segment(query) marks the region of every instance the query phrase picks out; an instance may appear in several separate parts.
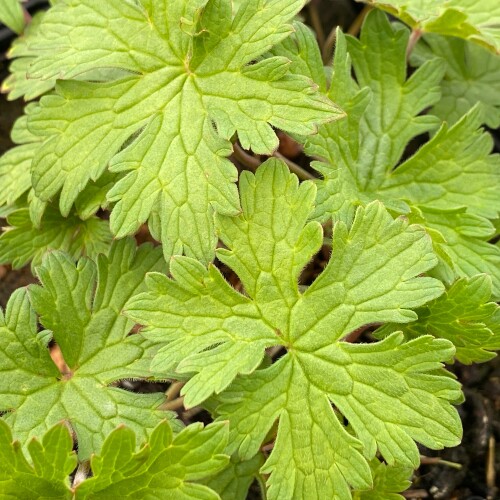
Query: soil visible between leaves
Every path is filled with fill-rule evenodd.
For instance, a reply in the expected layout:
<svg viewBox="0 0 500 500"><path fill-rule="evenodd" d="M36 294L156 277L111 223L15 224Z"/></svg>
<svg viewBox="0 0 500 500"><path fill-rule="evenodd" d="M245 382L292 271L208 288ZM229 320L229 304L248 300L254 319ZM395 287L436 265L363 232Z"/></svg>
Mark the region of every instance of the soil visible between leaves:
<svg viewBox="0 0 500 500"><path fill-rule="evenodd" d="M438 452L421 448L421 453L424 457L422 466L415 472L412 488L404 493L405 497L411 499L452 500L494 500L500 498L500 404L500 357L489 362L471 366L465 366L458 363L448 368L457 375L463 385L466 401L458 408L463 422L464 438L460 446ZM328 34L334 25L341 24L346 30L353 25L362 7L359 3L349 0L312 0L315 9L323 32ZM14 290L37 281L32 275L29 267L14 271L8 266L0 266L0 306L5 307L9 297ZM8 136L13 123L22 112L23 102L9 102L0 94L0 155L13 145ZM123 382L126 389L141 392L165 391L169 384L154 384L135 382ZM306 269L303 278L311 280L321 271L327 254L320 252L313 264ZM307 167L307 163L287 140L283 138L280 152ZM3 55L8 46L8 38L0 36L0 82L7 74L7 66ZM179 412L182 419L208 421L208 413L203 412L188 414ZM250 490L248 498L254 500L261 499L258 487L255 483ZM500 130L492 131L495 141L496 151L500 153ZM303 14L307 23L314 24L307 9ZM439 463L441 461L460 464L461 468ZM369 341L369 333L364 332L361 341ZM238 285L228 276L234 287Z"/></svg>

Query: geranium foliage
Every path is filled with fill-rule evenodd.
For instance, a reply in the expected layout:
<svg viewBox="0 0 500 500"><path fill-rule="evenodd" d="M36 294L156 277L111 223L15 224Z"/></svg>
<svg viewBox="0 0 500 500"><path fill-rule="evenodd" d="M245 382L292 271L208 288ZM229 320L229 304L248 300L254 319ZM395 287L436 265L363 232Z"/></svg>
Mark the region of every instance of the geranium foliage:
<svg viewBox="0 0 500 500"><path fill-rule="evenodd" d="M394 220L379 202L358 209L351 229L340 221L334 229L332 258L324 271L303 294L298 290L299 273L322 244L322 230L318 222L307 222L316 195L313 183L299 183L279 161L270 161L254 174L244 174L240 180L243 213L237 217L219 217L220 236L227 248L219 250L216 255L239 275L248 296L233 291L213 265L207 269L189 257L177 257L170 265L171 278L161 274L148 275L149 291L134 297L126 306L127 315L147 327L143 332L147 339L166 342L153 361L154 370L177 370L181 373L196 373L183 388L186 407L200 403L212 393L222 393L218 413L230 422L232 447L243 459L254 456L274 423L279 418L277 441L263 471L270 473L268 498L315 498L322 493L331 498L344 498L350 487L369 488L372 481L367 460L379 450L388 463L416 466L419 458L414 439L434 448L457 443L461 432L458 416L449 403L460 396L459 384L440 371L441 362L449 360L455 352L451 342L423 336L405 344L399 332L376 344L358 345L342 342L347 334L366 324L381 322L406 323L417 317L410 309L442 294L442 284L433 278L417 277L436 264L431 242L423 229L399 219ZM281 345L287 353L268 368L259 369L266 346ZM331 403L349 420L354 436L345 429Z"/></svg>
<svg viewBox="0 0 500 500"><path fill-rule="evenodd" d="M500 9L496 0L363 0L366 5L353 4L353 24L332 29L318 2L295 0L49 0L45 8L15 0L0 0L0 33L12 34L9 71L0 88L6 100L25 99L11 130L0 143L0 279L6 279L0 312L0 499L109 499L242 500L258 495L267 500L403 500L424 449L439 450L461 444L463 393L458 378L463 364L486 363L500 350L500 197L500 156L492 132L500 123ZM0 106L0 125L11 121L15 102ZM34 284L9 292L18 270L26 266L22 281Z"/></svg>
<svg viewBox="0 0 500 500"><path fill-rule="evenodd" d="M213 221L213 211L235 215L239 209L235 167L225 158L231 151L230 139L236 132L243 146L258 153L272 153L279 144L271 125L293 133L313 134L318 124L341 116L341 112L324 97L315 92L306 78L288 73L289 60L281 58L264 58L256 64L250 64L290 33L291 27L287 23L303 5L302 0L244 2L233 18L230 0L149 1L133 2L88 0L78 1L60 1L44 16L31 43L37 45L37 55L28 67L28 77L36 79L64 78L56 85L56 94L42 98L41 105L30 119L30 130L46 139L33 160L33 184L38 197L46 201L60 192L59 205L63 215L68 214L78 195L90 181L100 179L108 165L112 172L128 172L108 193L108 199L116 204L111 215L111 228L118 237L133 233L155 212L161 221L160 235L166 255L183 251L202 260L211 260L216 242ZM100 82L93 81L95 70L116 67ZM86 72L90 81L75 81L70 78L85 79Z"/></svg>
<svg viewBox="0 0 500 500"><path fill-rule="evenodd" d="M1 318L0 349L1 392L0 409L4 414L2 418L10 424L15 438L25 445L31 437L40 437L59 420L66 420L75 431L80 459L88 459L93 452L99 451L106 435L120 423L125 423L143 437L161 420L170 415L159 408L164 399L163 394L146 394L138 396L113 386L115 382L128 378L150 377L149 362L156 349L155 345L138 334L128 335L133 325L131 321L120 315L121 309L130 296L142 290L144 274L149 271L160 270L166 266L160 250L147 245L136 250L133 240L124 240L112 246L109 257L100 254L97 264L85 257L75 266L69 255L56 252L47 255L37 272L42 285L18 290L13 294ZM64 362L56 365L51 356L46 342L52 338L56 341ZM37 319L46 330L37 332Z"/></svg>

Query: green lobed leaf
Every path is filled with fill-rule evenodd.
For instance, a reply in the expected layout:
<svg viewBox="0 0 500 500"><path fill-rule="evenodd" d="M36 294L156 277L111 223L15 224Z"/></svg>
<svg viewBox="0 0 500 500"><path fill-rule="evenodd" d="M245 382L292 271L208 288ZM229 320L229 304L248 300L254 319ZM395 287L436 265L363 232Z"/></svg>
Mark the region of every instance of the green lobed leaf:
<svg viewBox="0 0 500 500"><path fill-rule="evenodd" d="M115 382L128 378L146 378L152 375L149 369L150 360L157 347L137 333L129 336L133 323L120 314L124 304L133 295L144 289L144 273L165 268L160 250L144 244L137 251L134 240L126 239L114 244L108 257L100 255L96 263L83 257L76 266L69 255L59 252L48 253L37 272L42 286L31 286L28 293L24 288L14 292L1 319L0 336L0 411L5 412L2 417L12 428L14 436L24 445L33 437L40 437L52 426L61 420L68 421L77 436L79 458L84 461L94 452L98 452L106 435L120 423L126 423L143 440L159 421L171 415L158 408L164 400L163 394L133 394L114 386ZM42 340L44 332L37 334L37 320L48 330L59 347L67 367L60 373L50 356L46 344Z"/></svg>
<svg viewBox="0 0 500 500"><path fill-rule="evenodd" d="M20 208L25 207L27 198L31 220L36 229L40 228L47 204L37 197L32 189L31 172L32 163L36 153L41 144L40 138L32 134L28 129L27 124L29 115L37 108L37 104L31 103L25 109L25 114L16 120L11 134L13 142L18 144L0 157L0 180L5 188L0 195L0 207L6 214L13 213L13 207ZM108 207L107 193L119 179L119 175L107 172L95 182L90 182L75 201L75 212L85 223L80 221L80 225L85 230L86 226L101 227L96 233L95 242L89 242L96 246L100 245L99 251L103 250L105 241L110 240L111 236L106 224L95 221L87 221L100 209L104 209ZM64 217L59 216L63 226L69 226L79 225L72 213L66 222ZM60 247L55 246L53 249L70 250L66 247ZM49 241L53 238L46 235L45 240ZM90 236L92 232L86 231ZM52 218L58 216L53 214ZM92 252L88 254L93 257Z"/></svg>
<svg viewBox="0 0 500 500"><path fill-rule="evenodd" d="M500 252L486 240L493 235L489 219L495 219L500 209L500 199L497 194L500 183L500 155L490 154L493 145L491 136L478 128L482 120L480 109L474 108L451 127L444 123L436 134L412 156L401 163L402 155L411 139L434 128L437 122L435 117L419 114L439 100L439 86L444 68L439 58L427 61L407 79L406 74L406 51L409 33L405 28L390 25L384 13L376 11L368 14L359 40L338 33L332 80L329 96L346 110L349 118L321 127L318 135L304 139L306 153L323 161L313 162L313 167L324 176L318 183L318 193L315 217L322 222L334 218L349 223L357 206L380 200L393 212L406 215L426 227L433 238L436 250L443 264L448 268L447 283L459 278L487 272L493 279L495 296L500 296ZM357 81L351 75L351 58ZM478 229L469 231L472 219Z"/></svg>
<svg viewBox="0 0 500 500"><path fill-rule="evenodd" d="M46 201L60 192L60 210L65 215L89 181L98 179L109 165L110 171L126 173L108 194L108 200L116 203L110 220L113 233L119 238L133 233L156 212L161 226L160 237L167 256L184 252L204 261L212 260L216 243L213 213L237 215L239 208L236 186L236 169L227 158L232 150L230 140L236 132L243 147L266 155L277 149L278 139L272 127L304 135L314 133L318 124L340 117L342 113L327 99L312 88L309 79L288 72L288 62L279 58L261 56L293 30L288 23L304 4L304 0L246 0L233 16L230 0L151 1L127 2L112 0L104 4L98 0L62 0L46 13L36 32L37 56L28 69L29 77L37 79L61 78L55 94L42 98L40 111L30 119L31 131L46 138L33 163L33 183L37 196ZM112 67L121 70L120 74L111 73L101 82L77 81L73 78L93 80L93 71Z"/></svg>
<svg viewBox="0 0 500 500"><path fill-rule="evenodd" d="M41 11L36 13L22 34L14 40L10 48L7 53L7 57L13 60L9 67L10 74L2 83L0 87L0 91L7 94L7 100L14 100L22 96L27 101L35 99L45 94L54 89L57 80L59 76L56 74L50 77L41 79L34 79L29 77L28 73L30 66L36 59L39 54L41 42L43 44L43 35L38 40L39 28L46 11ZM75 79L85 79L95 81L105 81L111 78L116 78L128 76L127 72L114 68L103 68L87 72L85 75L74 75ZM57 3L52 0L51 4Z"/></svg>
<svg viewBox="0 0 500 500"><path fill-rule="evenodd" d="M23 10L21 6L20 0L0 0L0 23L4 24L12 30L17 33L21 33L23 31L25 23L25 19Z"/></svg>
<svg viewBox="0 0 500 500"><path fill-rule="evenodd" d="M262 453L259 453L248 460L241 460L235 455L232 456L229 463L224 469L212 476L202 482L217 492L222 500L246 500L248 497L248 491L250 486L258 475L258 471L262 466L265 460Z"/></svg>
<svg viewBox="0 0 500 500"><path fill-rule="evenodd" d="M13 205L21 199L31 188L31 164L36 151L40 145L40 138L30 133L27 126L28 114L31 113L36 105L31 104L24 109L26 114L17 119L14 125L11 133L11 137L16 146L8 151L0 157L0 180L2 187L0 195L0 206Z"/></svg>
<svg viewBox="0 0 500 500"><path fill-rule="evenodd" d="M34 439L27 445L32 464L27 461L19 444L12 441L12 434L8 425L0 419L0 483L2 499L30 500L34 498L53 499L97 499L126 498L143 499L160 498L217 500L221 497L210 487L196 483L216 474L226 466L229 457L223 453L228 437L228 426L224 423L211 424L205 427L199 422L184 429L174 437L168 421L160 422L152 432L147 443L136 452L136 436L130 428L121 425L107 436L99 455L92 455L91 462L92 477L83 480L76 488L70 488L69 477L75 470L77 462L76 453L72 451L73 441L67 425L61 422L48 430L41 442Z"/></svg>
<svg viewBox="0 0 500 500"><path fill-rule="evenodd" d="M494 237L495 230L493 225L489 220L467 213L465 209L447 210L436 210L425 207L421 207L420 213L425 217L425 224L433 238L435 251L444 254L438 266L431 271L433 275L448 285L452 284L458 277L473 277L478 274L486 273L491 277L493 286L493 298L500 297L500 282L499 278L500 260L500 249L488 241ZM416 208L409 216L411 222L420 222L423 217L415 217ZM445 259L447 255L449 262Z"/></svg>
<svg viewBox="0 0 500 500"><path fill-rule="evenodd" d="M318 49L318 44L314 31L302 23L298 22L293 23L294 32L279 44L271 49L270 54L279 57L285 57L293 62L289 66L290 72L308 77L318 86L322 93L326 93L327 83L321 55Z"/></svg>
<svg viewBox="0 0 500 500"><path fill-rule="evenodd" d="M418 315L418 320L403 326L399 325L386 325L377 331L376 336L380 339L396 330L402 331L408 339L416 338L421 335L429 334L437 338L443 338L452 342L456 348L456 359L463 363L468 364L487 361L495 357L494 350L500 350L500 322L498 322L500 307L490 301L491 293L491 279L485 275L478 275L469 279L464 278L455 282L445 294L416 311Z"/></svg>
<svg viewBox="0 0 500 500"><path fill-rule="evenodd" d="M414 29L417 29L425 33L436 33L463 38L487 47L491 50L500 53L500 4L495 0L359 0L378 7L400 18Z"/></svg>
<svg viewBox="0 0 500 500"><path fill-rule="evenodd" d="M14 40L7 54L8 59L13 59L9 67L9 75L2 83L0 87L1 92L7 94L7 100L13 100L23 97L27 101L34 99L46 93L54 88L57 76L48 79L40 80L36 80L28 78L28 66L33 62L36 57L36 50L29 48L32 44L35 48L37 44L36 38L38 27L45 12L37 12L22 34Z"/></svg>
<svg viewBox="0 0 500 500"><path fill-rule="evenodd" d="M12 264L13 268L20 268L31 262L33 269L41 264L43 258L46 253L53 250L65 251L75 260L84 255L95 259L100 254L108 254L112 239L108 222L93 216L84 221L72 213L68 218L61 216L56 208L48 206L38 224L34 224L30 217L29 208L20 208L9 214L7 218L7 227L3 228L4 232L0 237L0 264Z"/></svg>
<svg viewBox="0 0 500 500"><path fill-rule="evenodd" d="M48 430L41 441L34 439L27 445L32 464L27 461L18 442L13 441L11 430L4 421L0 418L0 495L2 499L31 500L35 498L66 500L72 499L69 487L69 476L76 467L77 460L76 455L72 450L73 442L69 431L66 425L62 423L56 425Z"/></svg>
<svg viewBox="0 0 500 500"><path fill-rule="evenodd" d="M136 453L136 436L130 428L122 426L112 432L105 441L100 454L92 456L91 465L93 476L80 484L76 489L76 500L87 499L91 500L117 498L149 499L158 498L186 500L220 500L219 495L210 487L195 483L216 473L226 465L229 457L224 452L228 437L228 426L224 423L214 423L205 427L200 423L193 424L185 428L174 437L168 421L164 421L154 429L147 444Z"/></svg>
<svg viewBox="0 0 500 500"><path fill-rule="evenodd" d="M412 54L411 61L413 65L419 66L427 60L437 57L441 58L441 63L445 65L446 70L441 86L441 99L429 110L432 114L451 124L455 123L477 103L482 103L482 107L484 123L493 129L497 128L500 124L500 55L494 54L475 44L459 39L429 34L424 37L423 41L417 45Z"/></svg>
<svg viewBox="0 0 500 500"><path fill-rule="evenodd" d="M370 466L373 476L373 488L370 490L354 492L353 498L356 500L404 500L405 497L399 494L407 489L411 483L409 479L412 474L411 468L389 466L384 463L374 459L370 462Z"/></svg>
<svg viewBox="0 0 500 500"><path fill-rule="evenodd" d="M431 448L456 445L461 438L460 419L450 403L460 398L459 384L440 370L441 363L452 358L455 349L449 341L425 336L405 343L400 333L374 344L352 344L341 341L351 332L369 323L409 323L418 317L411 310L442 294L442 284L431 278L419 276L437 264L426 231L401 219L393 220L380 202L359 208L351 228L339 221L334 228L332 258L323 272L304 293L299 292L298 280L301 272L322 244L322 229L318 222L307 222L316 193L312 182L301 183L280 161L270 160L253 175L245 171L239 180L243 213L237 217L218 217L219 235L227 248L218 250L217 257L240 276L246 295L233 291L213 265L204 271L200 264L187 257L176 257L171 266L172 279L155 273L148 278L149 291L132 298L126 305L126 314L145 327L144 336L166 344L155 360L156 371L178 365L180 372L191 370L193 377L183 390L188 405L198 403L211 392L220 392L221 405L217 410L221 417L230 421L230 447L244 460L254 457L271 427L279 420L276 444L261 473L270 474L268 499L322 497L342 500L351 498L350 488L369 489L373 483L368 463L379 450L386 462L416 468L420 459L414 439ZM256 369L267 345L283 345L286 354L268 368ZM231 352L227 359L232 369L220 365L220 352ZM347 418L354 431L354 436L347 432L339 416ZM202 379L206 393L200 391Z"/></svg>

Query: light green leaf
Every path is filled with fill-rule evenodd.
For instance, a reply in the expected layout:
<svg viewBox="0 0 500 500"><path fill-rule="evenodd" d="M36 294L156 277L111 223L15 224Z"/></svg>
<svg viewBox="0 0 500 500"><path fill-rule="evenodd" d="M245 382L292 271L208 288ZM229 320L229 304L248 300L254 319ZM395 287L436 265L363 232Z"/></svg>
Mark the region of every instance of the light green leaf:
<svg viewBox="0 0 500 500"><path fill-rule="evenodd" d="M254 361L267 345L281 345L288 351L274 365L237 378L219 397L224 403L217 409L222 418L230 420L231 446L243 460L253 458L276 420L280 420L275 447L262 472L270 475L268 498L351 498L349 486L359 489L371 488L372 480L368 463L379 450L387 462L417 467L419 456L414 439L434 449L460 442L460 420L450 403L461 394L457 382L440 372L441 362L449 360L455 352L451 342L426 336L404 344L402 334L396 334L381 342L368 345L342 342L349 333L366 324L391 322L406 323L416 319L413 309L442 294L442 284L431 278L419 276L437 264L426 231L401 219L394 220L379 202L358 209L350 230L340 221L334 228L332 257L324 271L304 294L299 291L298 280L301 272L322 244L322 227L316 222L307 223L315 195L314 184L307 182L300 184L282 162L270 160L253 175L245 171L240 178L242 214L237 217L218 217L219 234L226 248L217 251L218 258L240 276L246 295L233 291L214 267L202 273L202 268L187 257L176 257L171 279L154 274L149 280L149 291L131 299L126 306L127 315L146 327L145 336L158 342L162 337L167 345L157 359L176 358L179 345L190 342L190 350L183 353L190 370L215 392L244 370L225 371L212 382L219 359L214 355L221 350L232 350L231 364L239 366L248 359L249 350ZM201 398L197 383L183 387L186 398ZM332 402L354 429L354 436L348 433L332 408Z"/></svg>
<svg viewBox="0 0 500 500"><path fill-rule="evenodd" d="M7 53L8 59L14 59L9 68L10 75L3 81L0 87L0 91L7 94L7 100L14 100L23 97L27 101L34 99L53 89L57 78L57 76L48 79L40 80L29 79L27 74L29 66L36 56L36 36L39 24L45 12L39 12L33 16L22 35L15 39ZM31 48L32 44L35 48Z"/></svg>
<svg viewBox="0 0 500 500"><path fill-rule="evenodd" d="M441 259L439 266L432 271L440 280L450 285L454 282L457 277L473 277L478 274L486 273L490 276L493 286L493 298L500 297L500 248L488 242L494 235L495 230L493 224L486 219L467 213L465 209L449 210L436 210L421 206L421 212L425 219L425 223L433 239L436 251L439 246L441 251L449 256L451 262ZM414 216L410 213L410 218L413 222Z"/></svg>
<svg viewBox="0 0 500 500"><path fill-rule="evenodd" d="M10 427L0 418L0 487L2 499L31 500L35 498L46 499L68 500L72 498L69 486L69 476L76 467L77 460L75 452L72 451L73 443L69 430L64 423L57 424L44 435L41 442L35 439L29 443L28 448L32 464L27 461L18 443L13 441Z"/></svg>
<svg viewBox="0 0 500 500"><path fill-rule="evenodd" d="M491 292L491 279L485 275L478 275L469 279L461 279L454 283L445 294L423 307L417 310L418 320L403 326L399 325L386 325L377 331L377 337L381 338L396 330L402 330L408 339L416 338L421 335L429 334L437 338L443 338L452 342L456 348L456 357L460 362L468 364L487 361L495 357L494 350L500 349L500 324L498 320L500 309L494 302L490 302Z"/></svg>
<svg viewBox="0 0 500 500"><path fill-rule="evenodd" d="M449 129L444 124L432 139L418 150L415 154L387 176L379 189L384 197L400 197L414 204L445 210L467 207L469 213L491 219L496 218L500 210L500 201L497 190L500 184L500 155L490 155L493 145L492 136L477 128L481 120L479 109L474 109L466 115L455 125Z"/></svg>
<svg viewBox="0 0 500 500"><path fill-rule="evenodd" d="M174 437L169 423L165 421L154 429L147 444L136 453L136 436L132 430L122 426L112 432L104 443L101 454L91 458L92 477L86 480L76 488L76 499L103 500L114 498L152 499L159 498L185 500L219 500L220 496L207 486L194 483L220 471L227 464L229 456L223 454L228 440L228 426L224 423L216 423L203 427L201 423L192 424Z"/></svg>
<svg viewBox="0 0 500 500"><path fill-rule="evenodd" d="M21 198L13 204L11 205L6 205L2 207L0 207L0 218L7 219L9 215L18 210L26 207L26 201L24 197Z"/></svg>
<svg viewBox="0 0 500 500"><path fill-rule="evenodd" d="M155 345L138 334L129 335L133 323L120 314L126 301L144 288L144 273L165 268L160 250L144 244L137 251L133 240L127 239L113 245L109 257L99 256L97 265L87 258L81 259L76 268L69 255L59 252L48 253L37 272L42 285L30 287L29 293L34 311L30 305L26 289L20 289L13 294L7 306L0 329L0 411L4 412L3 418L11 425L15 438L25 445L32 436L43 436L47 429L61 420L69 421L76 434L79 458L83 460L99 450L106 435L120 423L126 423L143 440L159 421L169 415L158 408L164 400L163 394L133 394L114 386L114 382L127 378L150 378L149 363L156 349ZM49 355L49 351L37 333L37 317L35 309L39 316L38 321L50 331L61 352L67 366L63 374L59 372Z"/></svg>
<svg viewBox="0 0 500 500"><path fill-rule="evenodd" d="M411 483L409 479L412 474L411 468L389 466L375 459L370 462L370 466L373 476L373 487L371 490L354 492L354 500L404 500L405 497L399 494L407 489Z"/></svg>
<svg viewBox="0 0 500 500"><path fill-rule="evenodd" d="M424 64L406 80L406 50L409 32L404 28L391 26L383 13L375 11L368 15L359 40L338 33L333 75L329 96L347 111L348 119L321 126L319 134L304 140L306 153L323 161L312 164L324 177L318 184L317 207L314 216L323 223L332 218L350 223L357 205L365 205L374 200L381 200L391 211L412 217L414 212L421 214L416 222L425 226L441 248L438 254L450 269L447 281L453 281L458 277L486 273L493 277L495 295L500 294L500 268L496 263L500 253L486 241L492 234L485 234L485 227L491 227L487 219L495 219L500 209L498 191L500 184L500 156L490 154L493 146L491 136L478 128L481 122L481 111L475 107L450 128L445 123L435 135L412 156L401 163L401 157L410 140L416 136L431 129L437 119L419 113L439 100L439 84L444 66L438 58ZM477 227L476 234L464 230L464 219L473 220ZM357 80L352 79L350 60L351 56ZM464 252L472 258L463 260ZM454 221L457 216L461 223Z"/></svg>
<svg viewBox="0 0 500 500"><path fill-rule="evenodd" d="M0 205L7 213L11 212L10 207L26 205L25 198L26 192L31 219L35 227L40 228L47 203L37 198L32 188L31 169L32 163L36 153L41 144L40 138L32 134L28 129L27 124L29 115L36 109L37 105L32 103L25 108L25 114L16 120L11 134L13 142L19 145L5 152L0 158L0 181L4 187L0 195ZM108 204L107 193L120 178L119 175L107 172L95 182L90 182L76 200L75 205L77 215L84 220L91 218L98 210L106 208ZM101 228L98 232L102 235L95 239L97 244L102 239L99 250L103 252L103 244L112 237L106 224L101 223ZM69 250L66 246L58 249ZM65 220L62 216L58 216L60 220ZM86 225L98 225L90 222ZM87 255L94 256L91 251Z"/></svg>
<svg viewBox="0 0 500 500"><path fill-rule="evenodd" d="M416 47L412 54L411 60L412 64L420 66L426 60L439 57L446 68L444 79L441 83L442 98L431 108L430 112L451 124L455 123L477 103L482 103L482 107L484 123L494 130L500 125L500 55L494 54L475 44L460 39L428 34Z"/></svg>
<svg viewBox="0 0 500 500"><path fill-rule="evenodd" d="M313 89L309 79L289 72L285 61L261 56L292 32L288 23L304 4L304 0L246 0L233 17L230 0L176 0L168 2L139 1L135 2L87 0L79 1L66 0L57 3L44 17L36 33L37 54L28 71L30 78L40 79L61 78L55 94L42 99L40 112L30 120L30 127L37 134L46 138L33 163L33 182L37 195L45 201L60 192L60 211L66 215L74 201L90 180L97 180L109 165L110 171L127 173L108 194L108 199L116 203L111 216L111 229L118 238L133 233L156 211L161 225L161 239L166 255L184 253L207 262L213 258L216 239L213 212L236 216L239 210L236 186L236 169L226 157L232 152L230 139L237 133L242 146L261 154L270 154L278 147L278 139L272 127L303 135L315 133L318 124L340 117L342 113L330 101ZM90 80L94 70L111 67L124 70L127 76L111 74L103 83L70 80L76 77ZM132 137L128 147L120 149Z"/></svg>
<svg viewBox="0 0 500 500"><path fill-rule="evenodd" d="M30 133L27 127L28 115L34 110L34 105L28 105L25 110L26 114L17 119L11 133L11 137L13 141L17 146L9 150L0 157L0 182L2 186L0 193L0 206L13 205L31 189L31 164L36 151L40 146L40 138Z"/></svg>
<svg viewBox="0 0 500 500"><path fill-rule="evenodd" d="M229 457L223 454L228 438L228 426L224 423L212 424L204 427L199 422L184 429L174 437L168 421L160 422L152 432L148 442L136 453L136 436L130 428L121 425L106 438L100 454L91 456L92 477L84 480L75 488L70 489L69 476L74 472L77 462L76 453L72 451L73 441L68 426L64 423L57 424L44 435L41 442L34 439L27 445L32 464L28 463L19 444L12 441L12 434L8 425L0 419L0 483L2 499L31 500L35 498L67 500L74 499L89 499L131 498L138 499L169 498L183 500L216 500L221 498L209 487L194 483L215 475L226 466Z"/></svg>
<svg viewBox="0 0 500 500"><path fill-rule="evenodd" d="M0 91L7 94L7 100L14 100L22 96L27 101L34 99L54 89L58 77L57 73L49 78L39 79L28 78L28 71L31 63L35 61L40 49L39 42L37 38L39 26L46 11L42 11L36 13L26 28L22 35L15 39L7 53L7 57L13 60L9 67L10 74L2 83L0 87ZM129 75L127 72L114 68L103 68L88 72L84 75L74 75L75 80L83 78L94 81L106 81L112 78L122 78Z"/></svg>
<svg viewBox="0 0 500 500"><path fill-rule="evenodd" d="M18 34L22 32L24 28L25 22L24 13L19 0L0 0L0 23L2 23Z"/></svg>
<svg viewBox="0 0 500 500"><path fill-rule="evenodd" d="M398 17L413 28L420 30L425 33L435 33L467 39L487 47L500 54L500 4L495 0L363 0L358 0L378 7Z"/></svg>
<svg viewBox="0 0 500 500"><path fill-rule="evenodd" d="M89 218L99 210L108 208L109 204L107 199L107 195L114 185L122 176L108 172L106 172L96 181L88 184L75 201L75 210L79 217L86 221Z"/></svg>
<svg viewBox="0 0 500 500"><path fill-rule="evenodd" d="M295 32L290 36L274 47L270 52L274 56L285 57L291 61L290 70L292 73L307 76L317 85L322 92L326 93L327 85L325 73L321 56L315 34L310 28L299 22L294 22L293 25Z"/></svg>
<svg viewBox="0 0 500 500"><path fill-rule="evenodd" d="M242 461L234 454L226 468L202 482L217 492L222 500L247 500L248 492L250 486L258 475L258 472L265 460L262 453L259 453L249 460Z"/></svg>
<svg viewBox="0 0 500 500"><path fill-rule="evenodd" d="M108 254L112 239L108 222L93 216L84 221L73 214L66 218L61 216L58 209L48 206L38 226L32 222L28 208L21 208L11 213L7 218L7 226L0 238L0 263L4 264L9 263L15 268L20 268L31 262L33 269L40 264L44 255L50 250L59 250L68 252L74 260L83 255L95 258L100 254Z"/></svg>

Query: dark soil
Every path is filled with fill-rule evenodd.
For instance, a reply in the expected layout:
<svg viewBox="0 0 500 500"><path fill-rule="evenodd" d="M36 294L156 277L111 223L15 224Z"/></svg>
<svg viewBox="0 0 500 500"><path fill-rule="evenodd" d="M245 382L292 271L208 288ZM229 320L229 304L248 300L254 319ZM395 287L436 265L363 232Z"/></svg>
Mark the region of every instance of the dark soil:
<svg viewBox="0 0 500 500"><path fill-rule="evenodd" d="M421 448L424 464L415 472L413 487L403 495L412 499L457 500L494 500L499 498L500 484L500 381L500 359L496 358L490 362L473 366L455 365L450 368L463 384L466 401L459 408L464 427L464 439L460 446L439 452ZM321 37L326 40L334 25L340 25L346 30L357 31L357 20L363 6L352 0L311 0L318 16L315 20L313 11L305 9L303 16L306 21L317 28L321 25ZM3 308L13 290L36 281L28 268L16 271L7 266L0 266L0 303ZM12 145L8 135L12 125L22 111L23 103L19 101L8 103L4 96L0 96L0 155ZM312 264L305 271L303 277L304 283L310 282L320 273L328 258L328 249L323 249ZM3 54L8 46L10 36L0 27L0 81L7 75L7 65ZM142 392L165 391L169 384L144 384L137 382L123 382L127 389ZM307 159L284 138L280 151L307 168ZM179 413L186 422L194 420L208 420L208 413ZM223 269L229 280L237 289L240 285L237 279L228 269ZM253 485L248 498L255 499L260 498L257 485ZM500 153L500 131L492 131L495 139L496 150ZM460 469L446 464L439 464L443 461L459 464ZM369 342L369 332L364 332L360 338ZM43 1L31 1L32 6L43 5Z"/></svg>

